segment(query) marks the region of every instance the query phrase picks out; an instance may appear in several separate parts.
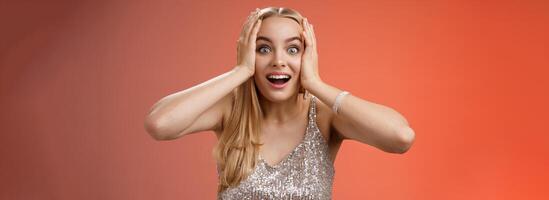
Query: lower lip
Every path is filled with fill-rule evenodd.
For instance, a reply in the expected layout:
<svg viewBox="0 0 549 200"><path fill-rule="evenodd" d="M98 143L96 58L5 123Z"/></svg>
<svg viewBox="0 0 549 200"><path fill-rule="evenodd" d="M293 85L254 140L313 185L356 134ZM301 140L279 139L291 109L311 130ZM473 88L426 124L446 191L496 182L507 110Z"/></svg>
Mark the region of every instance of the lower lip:
<svg viewBox="0 0 549 200"><path fill-rule="evenodd" d="M269 81L268 81L271 86L277 89L279 89L283 88L288 84L290 80L289 80L283 84L275 84Z"/></svg>

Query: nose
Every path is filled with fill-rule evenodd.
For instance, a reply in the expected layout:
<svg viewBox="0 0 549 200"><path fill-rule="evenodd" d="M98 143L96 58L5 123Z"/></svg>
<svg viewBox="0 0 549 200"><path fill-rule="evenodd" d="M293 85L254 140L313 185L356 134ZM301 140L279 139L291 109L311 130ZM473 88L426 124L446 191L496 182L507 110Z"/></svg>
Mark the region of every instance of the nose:
<svg viewBox="0 0 549 200"><path fill-rule="evenodd" d="M276 52L275 55L274 60L272 61L274 61L272 66L274 67L278 66L279 67L286 67L287 65L286 59L284 57L283 53L279 52Z"/></svg>

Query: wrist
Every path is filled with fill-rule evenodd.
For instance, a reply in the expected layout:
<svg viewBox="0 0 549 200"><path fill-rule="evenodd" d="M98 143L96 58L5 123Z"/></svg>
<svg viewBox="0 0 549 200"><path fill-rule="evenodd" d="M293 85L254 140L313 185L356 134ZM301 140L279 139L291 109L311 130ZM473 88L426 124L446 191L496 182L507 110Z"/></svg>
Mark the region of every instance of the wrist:
<svg viewBox="0 0 549 200"><path fill-rule="evenodd" d="M248 67L244 66L239 66L237 65L234 70L237 73L242 74L248 78L252 77L254 75L254 71L250 70Z"/></svg>
<svg viewBox="0 0 549 200"><path fill-rule="evenodd" d="M313 79L309 80L305 80L303 81L303 85L304 89L308 90L312 90L314 89L313 87L321 85L323 83L321 79Z"/></svg>
<svg viewBox="0 0 549 200"><path fill-rule="evenodd" d="M342 99L347 95L350 94L348 91L343 91L339 93L336 97L334 101L334 103L332 107L332 110L336 115L340 113L340 107Z"/></svg>

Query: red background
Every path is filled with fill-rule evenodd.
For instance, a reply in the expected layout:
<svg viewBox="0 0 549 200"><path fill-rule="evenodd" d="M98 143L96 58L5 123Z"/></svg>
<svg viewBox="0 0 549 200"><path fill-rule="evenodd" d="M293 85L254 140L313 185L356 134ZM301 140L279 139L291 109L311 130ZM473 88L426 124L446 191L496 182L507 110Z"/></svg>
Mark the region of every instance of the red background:
<svg viewBox="0 0 549 200"><path fill-rule="evenodd" d="M336 160L334 199L549 199L549 138L547 130L549 103L549 3L545 1L353 1L309 1L289 2L248 1L191 2L167 0L147 1L12 1L0 2L0 92L1 126L0 199L214 199L216 188L215 162L210 154L216 140L212 132L195 134L167 142L154 141L144 130L143 121L152 104L164 96L205 81L231 69L236 62L236 42L241 26L248 13L257 7L282 6L297 9L314 24L318 42L320 74L324 81L367 100L392 107L404 115L416 133L415 145L405 154L390 154L354 141L345 141Z"/></svg>

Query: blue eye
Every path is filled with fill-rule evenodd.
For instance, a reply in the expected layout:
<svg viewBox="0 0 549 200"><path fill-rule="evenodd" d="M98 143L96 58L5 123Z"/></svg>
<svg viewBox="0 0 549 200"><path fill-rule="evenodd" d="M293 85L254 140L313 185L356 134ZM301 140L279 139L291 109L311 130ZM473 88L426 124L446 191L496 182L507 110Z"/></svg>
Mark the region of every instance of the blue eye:
<svg viewBox="0 0 549 200"><path fill-rule="evenodd" d="M267 46L263 45L265 46L259 46L261 47L257 48L257 52L259 52L261 54L267 54L271 52L271 48ZM287 49L289 50L287 50L289 54L294 55L298 54L299 52L299 48L294 46L289 48Z"/></svg>
<svg viewBox="0 0 549 200"><path fill-rule="evenodd" d="M258 48L257 51L262 54L265 54L270 52L270 48L266 46L262 46Z"/></svg>
<svg viewBox="0 0 549 200"><path fill-rule="evenodd" d="M299 48L295 47L290 47L288 50L289 53L293 55L298 53L299 52Z"/></svg>

